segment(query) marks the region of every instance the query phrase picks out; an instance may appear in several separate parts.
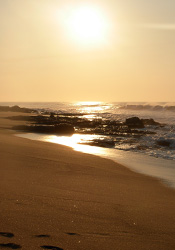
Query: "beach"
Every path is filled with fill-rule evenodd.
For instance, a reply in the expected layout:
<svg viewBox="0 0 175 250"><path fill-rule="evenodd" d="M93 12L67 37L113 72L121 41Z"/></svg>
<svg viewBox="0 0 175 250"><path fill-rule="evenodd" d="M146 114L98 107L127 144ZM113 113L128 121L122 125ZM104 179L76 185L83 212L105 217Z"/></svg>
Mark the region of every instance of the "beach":
<svg viewBox="0 0 175 250"><path fill-rule="evenodd" d="M5 117L15 115L15 113L1 112L0 117L0 238L0 248L45 249L83 250L132 249L166 249L175 250L175 191L163 185L156 179L136 173L113 161L95 156L74 151L71 148L46 142L35 141L17 137L14 131L10 130L11 126L26 123L24 122L5 119Z"/></svg>

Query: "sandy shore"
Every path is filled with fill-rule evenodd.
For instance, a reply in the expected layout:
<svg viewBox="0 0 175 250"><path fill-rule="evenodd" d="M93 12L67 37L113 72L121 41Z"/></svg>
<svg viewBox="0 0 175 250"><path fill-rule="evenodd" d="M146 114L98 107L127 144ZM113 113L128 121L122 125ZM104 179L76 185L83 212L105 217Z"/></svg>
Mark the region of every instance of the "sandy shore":
<svg viewBox="0 0 175 250"><path fill-rule="evenodd" d="M12 125L17 125L21 122L8 120L3 117L16 114L0 112L0 249L6 247L10 249L42 249L87 250L107 250L158 249L171 250L175 249L175 191L163 186L158 180L135 173L124 167L111 161L94 156L73 151L72 149L63 146L20 138L16 137L10 129Z"/></svg>

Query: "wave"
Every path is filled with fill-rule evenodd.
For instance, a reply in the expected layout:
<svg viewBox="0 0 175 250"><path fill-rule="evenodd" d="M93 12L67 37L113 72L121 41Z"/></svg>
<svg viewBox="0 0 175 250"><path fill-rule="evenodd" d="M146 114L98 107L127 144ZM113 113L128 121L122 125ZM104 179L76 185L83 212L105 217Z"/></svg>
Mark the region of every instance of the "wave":
<svg viewBox="0 0 175 250"><path fill-rule="evenodd" d="M125 104L123 105L122 105L118 108L122 109L131 110L143 110L158 111L168 111L175 112L175 104L173 105L171 105L167 104L169 105L162 104L164 105L159 105L143 104Z"/></svg>

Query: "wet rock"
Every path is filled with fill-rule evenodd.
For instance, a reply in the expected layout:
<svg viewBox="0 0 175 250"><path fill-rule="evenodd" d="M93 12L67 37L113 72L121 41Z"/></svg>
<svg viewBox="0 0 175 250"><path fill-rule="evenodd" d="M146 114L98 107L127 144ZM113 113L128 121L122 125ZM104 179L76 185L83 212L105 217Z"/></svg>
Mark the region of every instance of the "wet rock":
<svg viewBox="0 0 175 250"><path fill-rule="evenodd" d="M151 125L156 126L161 124L155 121L153 121L155 120L151 118L149 119L141 119L141 121L142 121L144 125Z"/></svg>
<svg viewBox="0 0 175 250"><path fill-rule="evenodd" d="M115 142L114 141L106 140L94 140L92 141L87 143L83 143L81 144L86 144L91 146L95 146L102 147L111 148L115 146Z"/></svg>
<svg viewBox="0 0 175 250"><path fill-rule="evenodd" d="M170 141L161 139L156 142L157 144L157 145L165 147L170 147L171 143Z"/></svg>
<svg viewBox="0 0 175 250"><path fill-rule="evenodd" d="M38 125L24 126L26 125L18 126L14 126L13 129L16 130L21 130L27 132L42 133L51 134L68 135L72 135L75 131L73 126L69 124L60 124L58 125Z"/></svg>
<svg viewBox="0 0 175 250"><path fill-rule="evenodd" d="M124 123L118 120L102 119L94 119L90 120L82 116L82 114L71 114L61 113L61 114L50 112L47 114L45 113L41 115L35 115L25 116L23 115L19 116L7 117L14 120L19 120L30 121L32 125L24 126L17 126L12 129L14 129L23 131L28 132L64 135L70 135L74 133L93 134L111 136L128 138L133 137L140 137L147 134L156 134L155 130L158 129L162 125L156 122L152 119L139 119L138 117L134 117L128 118ZM147 126L151 125L155 126L153 130L149 129L141 129L145 126L143 125ZM14 110L22 109L15 105Z"/></svg>
<svg viewBox="0 0 175 250"><path fill-rule="evenodd" d="M148 146L146 145L139 145L136 147L138 150L142 150L143 151L148 149Z"/></svg>
<svg viewBox="0 0 175 250"><path fill-rule="evenodd" d="M52 112L50 114L50 119L54 119L53 120L55 119L55 114L56 113Z"/></svg>
<svg viewBox="0 0 175 250"><path fill-rule="evenodd" d="M55 125L54 127L55 133L62 134L73 134L75 131L74 127L72 125L68 124L58 124L60 125Z"/></svg>
<svg viewBox="0 0 175 250"><path fill-rule="evenodd" d="M5 118L8 119L12 120L25 121L32 121L30 122L34 121L34 118L32 116L28 116L24 115L25 116L21 115L18 115L20 116L12 116Z"/></svg>
<svg viewBox="0 0 175 250"><path fill-rule="evenodd" d="M136 117L132 117L127 119L126 118L125 124L130 128L144 128L144 123L143 122L140 118Z"/></svg>

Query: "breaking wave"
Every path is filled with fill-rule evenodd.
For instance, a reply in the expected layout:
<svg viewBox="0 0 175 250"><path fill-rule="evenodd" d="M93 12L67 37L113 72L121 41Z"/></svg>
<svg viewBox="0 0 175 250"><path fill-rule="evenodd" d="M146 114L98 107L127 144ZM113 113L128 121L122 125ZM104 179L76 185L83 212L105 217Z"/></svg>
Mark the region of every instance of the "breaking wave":
<svg viewBox="0 0 175 250"><path fill-rule="evenodd" d="M159 111L168 111L175 112L175 103L163 103L159 104L121 104L119 108L121 109L134 110L142 110Z"/></svg>

